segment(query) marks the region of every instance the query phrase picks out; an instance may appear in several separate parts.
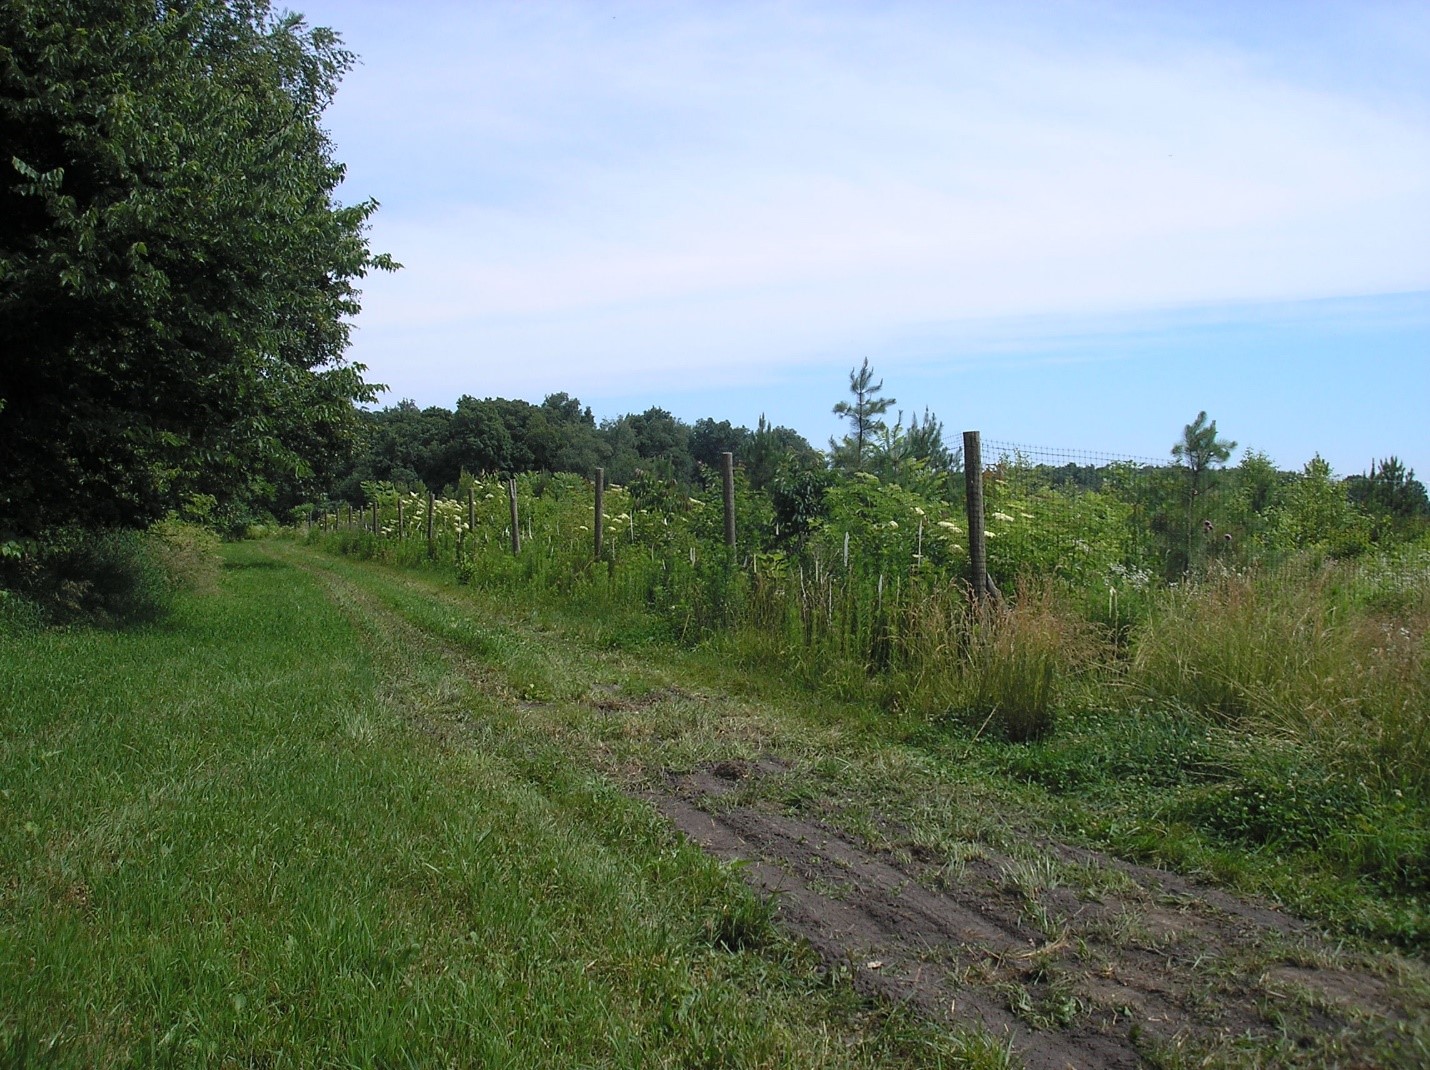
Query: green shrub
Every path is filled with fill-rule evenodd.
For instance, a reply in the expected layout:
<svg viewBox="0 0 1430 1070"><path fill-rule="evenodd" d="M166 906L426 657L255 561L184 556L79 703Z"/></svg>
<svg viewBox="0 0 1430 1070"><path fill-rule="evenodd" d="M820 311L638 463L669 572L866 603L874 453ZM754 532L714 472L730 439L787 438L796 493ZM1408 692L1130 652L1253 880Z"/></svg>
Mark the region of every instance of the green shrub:
<svg viewBox="0 0 1430 1070"><path fill-rule="evenodd" d="M88 621L104 625L140 624L157 620L169 610L178 584L160 556L156 544L139 531L112 531L108 532L66 532L52 539L40 552L30 594L47 610L47 615L57 623Z"/></svg>
<svg viewBox="0 0 1430 1070"><path fill-rule="evenodd" d="M209 591L215 586L220 570L220 537L211 529L171 517L152 526L148 533L148 544L177 585L191 590Z"/></svg>
<svg viewBox="0 0 1430 1070"><path fill-rule="evenodd" d="M179 589L211 589L219 573L217 536L211 530L171 518L145 532L124 530L94 532L71 528L52 532L42 539L13 545L0 561L0 630L12 632L52 624L89 623L105 626L125 626L156 621L168 612Z"/></svg>

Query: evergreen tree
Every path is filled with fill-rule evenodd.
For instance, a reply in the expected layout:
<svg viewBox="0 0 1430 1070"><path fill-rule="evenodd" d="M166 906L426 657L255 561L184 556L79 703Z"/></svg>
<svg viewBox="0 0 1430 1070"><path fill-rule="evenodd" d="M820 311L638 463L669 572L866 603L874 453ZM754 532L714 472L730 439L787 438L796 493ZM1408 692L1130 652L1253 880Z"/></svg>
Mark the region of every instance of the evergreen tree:
<svg viewBox="0 0 1430 1070"><path fill-rule="evenodd" d="M1187 500L1185 510L1185 555L1184 568L1189 568L1204 558L1197 548L1208 546L1215 534L1209 514L1212 510L1205 500L1214 466L1224 465L1238 443L1219 438L1215 420L1208 422L1206 411L1200 411L1193 423L1185 425L1181 440L1172 446L1171 454L1186 471Z"/></svg>
<svg viewBox="0 0 1430 1070"><path fill-rule="evenodd" d="M849 421L850 430L841 442L831 439L830 450L835 464L853 471L863 470L866 464L868 447L887 427L882 417L895 402L894 398L881 398L883 380L875 384L867 356L860 369L851 369L849 390L853 397L853 401L840 401L832 408L835 414Z"/></svg>

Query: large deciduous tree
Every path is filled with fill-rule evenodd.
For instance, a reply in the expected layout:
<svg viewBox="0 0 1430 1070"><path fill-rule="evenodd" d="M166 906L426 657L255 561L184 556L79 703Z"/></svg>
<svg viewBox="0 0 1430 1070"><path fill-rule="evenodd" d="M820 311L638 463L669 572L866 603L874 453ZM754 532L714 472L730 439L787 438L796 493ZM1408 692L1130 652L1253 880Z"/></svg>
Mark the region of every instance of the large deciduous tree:
<svg viewBox="0 0 1430 1070"><path fill-rule="evenodd" d="M298 15L274 15L264 0L8 0L0 8L0 518L0 534L36 535L61 525L139 526L199 494L232 501L311 474L354 426L353 402L372 397L360 366L344 361L350 318L358 309L357 279L392 262L370 253L364 230L376 202L341 205L335 195L344 172L319 121L352 57L330 30L308 28Z"/></svg>

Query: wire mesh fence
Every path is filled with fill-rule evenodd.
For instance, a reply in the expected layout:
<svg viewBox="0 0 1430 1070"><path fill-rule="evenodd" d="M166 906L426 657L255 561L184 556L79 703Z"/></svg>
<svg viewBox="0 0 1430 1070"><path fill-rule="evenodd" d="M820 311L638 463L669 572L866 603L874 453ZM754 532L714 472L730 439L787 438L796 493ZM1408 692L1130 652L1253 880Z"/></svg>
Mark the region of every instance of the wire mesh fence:
<svg viewBox="0 0 1430 1070"><path fill-rule="evenodd" d="M1146 584L1184 570L1193 550L1203 548L1188 529L1188 491L1179 484L1172 466L1153 459L991 440L984 443L984 492L988 566L994 578L1005 586L1021 576L1052 576L1081 585Z"/></svg>

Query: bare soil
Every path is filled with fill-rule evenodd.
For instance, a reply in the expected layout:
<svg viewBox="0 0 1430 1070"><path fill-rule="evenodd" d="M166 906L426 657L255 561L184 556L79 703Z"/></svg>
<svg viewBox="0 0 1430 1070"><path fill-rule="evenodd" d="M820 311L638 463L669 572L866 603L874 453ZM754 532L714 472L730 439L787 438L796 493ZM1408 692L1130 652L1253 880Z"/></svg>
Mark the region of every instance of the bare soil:
<svg viewBox="0 0 1430 1070"><path fill-rule="evenodd" d="M669 774L649 799L688 838L723 861L736 862L752 887L775 901L778 920L817 950L830 970L845 972L859 989L957 1026L974 1026L1006 1039L1029 1070L1138 1067L1154 1063L1223 1063L1238 1048L1254 1066L1273 1044L1290 1056L1338 1034L1367 1038L1366 1066L1416 1055L1394 1040L1426 1009L1406 1006L1369 958L1362 963L1322 940L1305 922L1178 876L1065 845L1041 844L1051 864L1043 868L988 850L952 864L927 850L874 850L823 820L817 803L792 812L741 790L752 779L780 775L784 764L773 758L755 762L723 761L685 774ZM1092 878L1072 888L1057 876L1069 868Z"/></svg>

